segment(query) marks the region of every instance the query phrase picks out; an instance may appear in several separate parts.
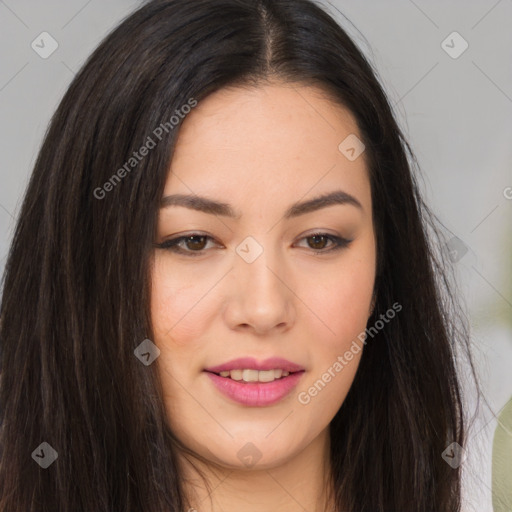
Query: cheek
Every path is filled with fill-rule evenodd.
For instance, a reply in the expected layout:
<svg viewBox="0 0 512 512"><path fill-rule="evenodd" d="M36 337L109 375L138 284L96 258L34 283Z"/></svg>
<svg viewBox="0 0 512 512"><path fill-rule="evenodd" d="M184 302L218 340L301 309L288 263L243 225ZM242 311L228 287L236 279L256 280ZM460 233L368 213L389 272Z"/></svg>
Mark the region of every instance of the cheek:
<svg viewBox="0 0 512 512"><path fill-rule="evenodd" d="M324 335L316 334L315 350L312 359L312 373L299 392L298 401L303 407L303 411L313 422L328 423L342 404L353 382L364 349L359 335L365 331L370 313L369 309L373 292L375 273L374 253L372 243L362 244L334 272L331 268L328 272L328 279L317 280L322 286L311 287L315 292L309 294L308 301L316 306L315 312L322 321L322 331ZM311 279L310 284L315 280Z"/></svg>
<svg viewBox="0 0 512 512"><path fill-rule="evenodd" d="M321 325L321 334L317 327L310 327L310 339L314 340L314 350L311 354L311 373L298 391L297 399L303 409L303 413L310 423L316 425L324 425L329 423L339 409L351 387L364 349L359 335L365 331L369 315L369 306L373 289L372 272L364 265L352 267L350 272L342 272L331 279L329 284L308 297L309 301L317 306L315 311L322 322L318 322L316 317L312 322L316 325Z"/></svg>
<svg viewBox="0 0 512 512"><path fill-rule="evenodd" d="M204 332L208 316L207 309L212 300L211 294L216 293L212 289L216 281L210 276L203 279L197 276L197 272L181 268L180 272L172 271L162 258L157 257L153 271L151 301L151 312L154 336L167 344L172 343L178 346L188 346L201 339L200 333Z"/></svg>
<svg viewBox="0 0 512 512"><path fill-rule="evenodd" d="M318 279L310 279L310 290L314 290L308 293L306 302L315 316L321 320L321 327L325 334L322 338L329 346L338 348L350 341L365 329L369 315L369 309L373 291L374 279L373 267L363 260L357 260L352 264L348 265L343 269L337 272L331 272L328 279L323 280L322 286L318 285Z"/></svg>
<svg viewBox="0 0 512 512"><path fill-rule="evenodd" d="M208 297L206 293L212 286L208 280L202 280L181 268L179 272L173 271L164 255L156 255L152 274L151 303L151 318L155 343L160 350L160 355L157 360L166 400L166 407L170 418L176 417L188 410L186 400L188 395L183 395L183 389L189 389L198 369L196 360L200 342L206 329L206 316L205 307Z"/></svg>

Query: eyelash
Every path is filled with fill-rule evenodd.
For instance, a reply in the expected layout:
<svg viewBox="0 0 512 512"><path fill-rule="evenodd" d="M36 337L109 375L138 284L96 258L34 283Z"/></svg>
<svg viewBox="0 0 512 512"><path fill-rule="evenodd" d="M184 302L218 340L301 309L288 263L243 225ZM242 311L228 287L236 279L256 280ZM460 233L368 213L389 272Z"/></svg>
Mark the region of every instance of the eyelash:
<svg viewBox="0 0 512 512"><path fill-rule="evenodd" d="M189 238L205 238L209 240L215 240L210 236L197 233L192 233L165 241L160 244L155 244L156 247L162 249L185 255L185 256L196 257L205 253L205 249L195 251L191 250L186 250L177 245ZM320 255L340 250L349 246L352 241L344 238L329 234L320 232L316 232L303 237L302 240L314 237L323 237L333 241L333 246L328 249L318 250L311 249L315 255Z"/></svg>

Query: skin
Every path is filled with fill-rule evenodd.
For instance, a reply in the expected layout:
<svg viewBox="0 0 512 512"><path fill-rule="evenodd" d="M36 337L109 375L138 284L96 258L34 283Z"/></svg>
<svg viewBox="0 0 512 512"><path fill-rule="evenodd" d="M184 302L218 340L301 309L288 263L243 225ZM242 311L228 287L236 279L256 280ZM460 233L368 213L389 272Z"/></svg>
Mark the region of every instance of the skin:
<svg viewBox="0 0 512 512"><path fill-rule="evenodd" d="M330 101L317 87L272 83L252 89L226 88L210 95L188 114L181 128L163 194L199 194L229 204L242 215L238 220L171 205L160 210L155 243L196 233L213 237L179 245L184 251L203 251L195 258L156 247L152 264L152 286L151 305L154 341L161 351L157 363L164 391L169 425L179 440L193 452L193 458L180 455L186 477L186 488L193 507L201 511L324 511L328 505L325 484L330 481L328 425L346 398L360 361L361 349L308 404L299 403L298 394L306 391L343 355L366 327L371 310L376 268L376 241L372 219L371 190L364 153L352 162L337 147L349 134L361 135L350 111ZM215 389L204 369L245 355L261 360L278 355L303 366L305 371L296 389L279 403L265 407L251 407L235 403ZM287 220L282 217L290 204L340 189L356 197L363 209L340 203ZM264 248L259 257L249 264L235 250L250 235ZM353 240L347 247L328 253L334 241L310 236L317 231ZM250 441L261 458L250 468L236 454ZM210 495L188 461L192 460L206 476L214 489Z"/></svg>

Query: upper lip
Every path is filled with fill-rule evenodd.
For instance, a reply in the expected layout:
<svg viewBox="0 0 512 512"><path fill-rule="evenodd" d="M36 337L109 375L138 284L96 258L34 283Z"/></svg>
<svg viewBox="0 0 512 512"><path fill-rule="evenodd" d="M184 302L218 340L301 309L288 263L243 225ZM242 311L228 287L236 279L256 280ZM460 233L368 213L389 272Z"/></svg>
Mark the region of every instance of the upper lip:
<svg viewBox="0 0 512 512"><path fill-rule="evenodd" d="M295 363L289 361L283 358L275 357L269 358L263 361L259 361L251 357L242 357L224 363L219 365L206 368L205 371L216 373L238 369L270 370L275 369L281 369L290 373L295 372L304 371L303 367Z"/></svg>

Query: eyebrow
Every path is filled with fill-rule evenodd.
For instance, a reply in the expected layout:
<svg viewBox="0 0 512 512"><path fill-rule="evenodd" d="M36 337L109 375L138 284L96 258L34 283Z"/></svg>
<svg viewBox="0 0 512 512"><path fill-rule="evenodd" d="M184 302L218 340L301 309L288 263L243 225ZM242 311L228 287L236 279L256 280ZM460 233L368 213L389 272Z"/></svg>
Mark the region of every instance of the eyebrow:
<svg viewBox="0 0 512 512"><path fill-rule="evenodd" d="M163 197L161 201L161 208L165 208L171 206L180 206L210 214L228 217L235 219L239 219L241 214L232 208L229 204L221 202L205 197L194 195L175 194ZM284 219L290 219L321 209L334 205L351 205L356 207L362 211L364 211L362 204L352 195L341 190L326 193L309 200L298 202L290 206L284 215Z"/></svg>

